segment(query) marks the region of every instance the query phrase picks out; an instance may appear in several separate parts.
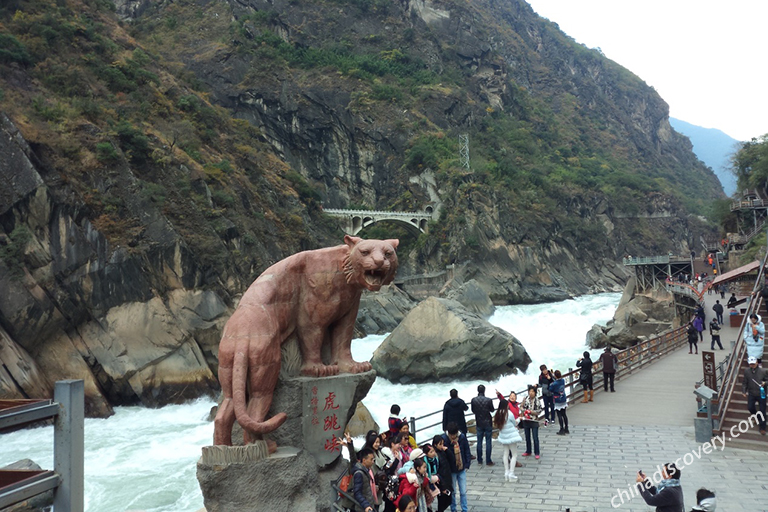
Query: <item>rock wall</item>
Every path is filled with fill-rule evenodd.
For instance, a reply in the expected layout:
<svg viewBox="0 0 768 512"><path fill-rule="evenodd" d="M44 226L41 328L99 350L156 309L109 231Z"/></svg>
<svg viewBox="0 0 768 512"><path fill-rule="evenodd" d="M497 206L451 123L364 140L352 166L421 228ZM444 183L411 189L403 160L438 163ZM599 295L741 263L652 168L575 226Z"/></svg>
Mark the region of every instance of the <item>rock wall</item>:
<svg viewBox="0 0 768 512"><path fill-rule="evenodd" d="M82 208L68 200L66 187L51 189L44 178L34 154L11 122L4 115L0 120L0 237L3 250L0 270L0 397L51 397L53 381L76 377L85 380L87 416L111 415L111 404L142 404L152 406L175 402L217 392L215 360L219 331L231 311L218 293L194 288L201 283L200 271L181 241L160 218L148 236L157 238L151 251L134 255L130 247L111 247L104 236L83 214Z"/></svg>

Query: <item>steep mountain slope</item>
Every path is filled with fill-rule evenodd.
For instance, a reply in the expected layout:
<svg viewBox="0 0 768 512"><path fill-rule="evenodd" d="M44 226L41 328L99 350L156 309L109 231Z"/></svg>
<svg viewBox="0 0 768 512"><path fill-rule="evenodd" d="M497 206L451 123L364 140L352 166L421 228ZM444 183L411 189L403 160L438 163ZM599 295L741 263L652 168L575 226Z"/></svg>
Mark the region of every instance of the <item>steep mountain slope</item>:
<svg viewBox="0 0 768 512"><path fill-rule="evenodd" d="M687 140L669 128L667 105L632 73L570 39L520 1L257 0L108 0L11 0L0 5L0 182L0 332L0 396L26 396L49 388L51 380L76 375L87 379L90 414L108 414L110 403L165 403L214 390L218 333L240 294L270 263L299 250L338 243L342 233L321 208L350 207L408 210L431 206L436 213L427 233L410 240L411 251L402 250L402 273L420 273L456 263L465 276L475 276L499 303L539 301L622 287L625 272L615 261L625 254L685 253L706 224L697 217L718 194L717 178L694 157ZM460 163L458 135L469 137L470 168Z"/></svg>
<svg viewBox="0 0 768 512"><path fill-rule="evenodd" d="M692 154L689 142L669 127L667 105L635 75L563 35L554 24L538 18L524 1L443 2L364 0L269 2L253 1L153 4L134 22L133 35L169 60L178 60L209 88L212 99L260 128L283 158L318 190L326 207L364 206L381 209L412 209L433 203L443 215L419 243L418 257L406 264L405 271L470 260L482 274L497 276L485 281L498 301L534 300L614 286L623 274L609 263L625 253L685 251L681 244L698 237L686 216L693 212L704 212L707 201L720 195L717 179ZM471 171L461 167L457 139L462 132L470 135Z"/></svg>
<svg viewBox="0 0 768 512"><path fill-rule="evenodd" d="M227 319L235 298L268 264L299 250L337 243L341 233L332 236L306 182L277 157L258 130L213 106L185 80L184 71L147 54L121 27L108 1L58 2L41 0L4 3L0 10L0 101L0 225L0 396L21 397L50 393L53 380L75 376L86 379L89 415L108 415L111 403L167 403L216 391L216 351L221 323Z"/></svg>
<svg viewBox="0 0 768 512"><path fill-rule="evenodd" d="M737 188L736 177L731 170L731 159L739 146L739 142L720 130L700 127L674 118L670 118L670 124L678 132L688 137L693 145L693 150L700 159L707 165L712 168L721 183L726 195L732 196Z"/></svg>

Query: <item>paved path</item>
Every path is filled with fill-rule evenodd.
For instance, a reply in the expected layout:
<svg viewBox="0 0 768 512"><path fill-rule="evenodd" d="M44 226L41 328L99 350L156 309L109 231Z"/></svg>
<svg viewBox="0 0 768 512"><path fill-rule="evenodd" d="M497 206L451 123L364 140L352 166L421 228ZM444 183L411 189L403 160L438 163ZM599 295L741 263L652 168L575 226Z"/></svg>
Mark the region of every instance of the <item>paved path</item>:
<svg viewBox="0 0 768 512"><path fill-rule="evenodd" d="M604 512L618 510L624 512L647 512L651 509L637 496L622 503L618 497L613 502L618 508L612 506L611 499L618 494L619 489L626 491L640 469L649 474L656 470L656 465L675 460L700 447L693 439L693 427L591 426L573 425L570 436L557 436L554 426L540 429L542 459L522 458L524 467L517 469L518 482L504 483L502 464L491 467L472 465L468 473L469 503L471 512L553 511ZM707 487L716 493L720 512L768 512L768 480L765 476L768 465L768 453L726 448L722 451L718 450L693 461L690 465L682 468L682 484L687 512L695 503L695 492L701 487ZM500 453L499 446L494 444L494 454ZM518 455L522 453L524 446L519 446Z"/></svg>
<svg viewBox="0 0 768 512"><path fill-rule="evenodd" d="M694 441L693 421L696 405L693 393L694 383L702 378L701 354L689 356L687 346L632 375L622 378L616 382L617 393L596 392L594 402L569 407L571 436L556 436L557 427L540 428L542 459L520 458L525 467L517 469L518 481L505 484L500 459L495 467L472 465L468 475L470 512L546 511L599 512L605 511L646 512L652 509L639 497L628 499L622 505L620 498L611 501L620 489L626 491L640 469L651 475L658 465L675 460L699 449L700 445ZM686 512L695 504L695 492L701 487L707 487L717 493L718 511L768 512L768 453L729 448L726 440L726 446L707 455L701 452L701 459L689 455L689 464L681 470ZM736 330L726 326L721 334L725 351L715 350L718 363L730 349L730 342L736 339ZM705 296L708 323L714 315L710 307L719 296ZM706 332L704 343L699 343L699 350L709 349L710 337ZM501 447L495 442L494 453L499 455ZM524 442L517 450L519 456L524 450Z"/></svg>
<svg viewBox="0 0 768 512"><path fill-rule="evenodd" d="M623 378L620 369L616 383L616 393L604 393L601 388L596 392L594 402L573 407L569 414L572 423L584 425L648 426L659 425L688 427L692 425L696 410L696 403L693 394L694 384L703 378L701 351L710 349L711 338L706 330L703 342L699 342L699 356L689 354L687 345L629 376ZM730 341L736 339L737 329L724 327L721 333L721 339L725 350L714 350L717 363L722 361L731 348ZM720 296L704 295L706 306L706 324L715 316L711 307Z"/></svg>

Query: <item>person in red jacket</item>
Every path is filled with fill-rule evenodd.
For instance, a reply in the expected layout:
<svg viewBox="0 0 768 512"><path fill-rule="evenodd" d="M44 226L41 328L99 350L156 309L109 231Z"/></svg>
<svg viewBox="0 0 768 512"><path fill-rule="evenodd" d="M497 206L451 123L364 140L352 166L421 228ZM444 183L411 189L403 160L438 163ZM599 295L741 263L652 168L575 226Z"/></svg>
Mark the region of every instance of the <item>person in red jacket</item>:
<svg viewBox="0 0 768 512"><path fill-rule="evenodd" d="M399 475L400 481L398 502L405 495L409 496L419 505L421 503L426 511L426 497L425 493L428 489L428 482L426 462L422 458L418 458L413 461L413 468Z"/></svg>

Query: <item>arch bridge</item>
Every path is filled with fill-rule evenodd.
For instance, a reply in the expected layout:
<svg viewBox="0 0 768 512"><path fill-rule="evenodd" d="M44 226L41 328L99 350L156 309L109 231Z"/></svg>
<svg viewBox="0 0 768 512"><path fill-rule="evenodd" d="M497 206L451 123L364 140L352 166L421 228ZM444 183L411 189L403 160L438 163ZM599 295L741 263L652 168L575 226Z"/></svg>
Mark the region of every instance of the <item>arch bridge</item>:
<svg viewBox="0 0 768 512"><path fill-rule="evenodd" d="M413 231L420 233L426 233L429 220L433 219L434 211L430 205L424 211L417 212L378 211L333 209L323 209L324 213L343 220L342 228L348 235L356 235L363 229L375 223L383 221L396 221L405 224Z"/></svg>

